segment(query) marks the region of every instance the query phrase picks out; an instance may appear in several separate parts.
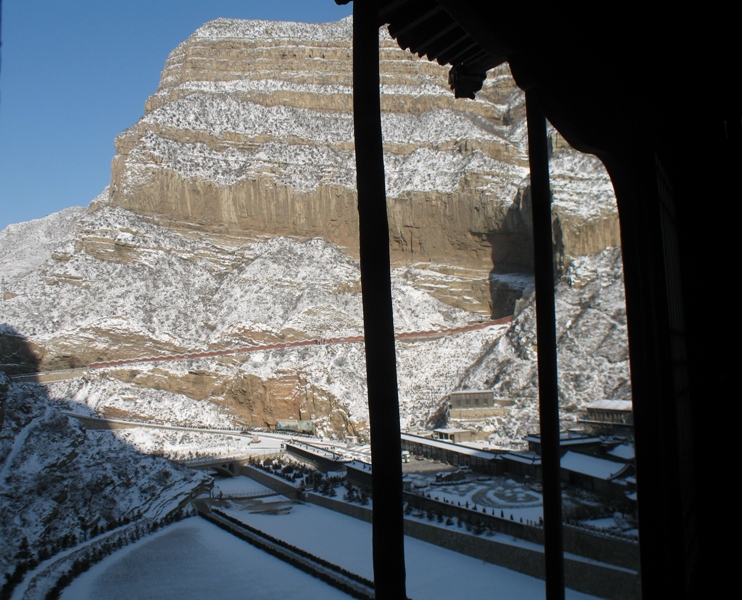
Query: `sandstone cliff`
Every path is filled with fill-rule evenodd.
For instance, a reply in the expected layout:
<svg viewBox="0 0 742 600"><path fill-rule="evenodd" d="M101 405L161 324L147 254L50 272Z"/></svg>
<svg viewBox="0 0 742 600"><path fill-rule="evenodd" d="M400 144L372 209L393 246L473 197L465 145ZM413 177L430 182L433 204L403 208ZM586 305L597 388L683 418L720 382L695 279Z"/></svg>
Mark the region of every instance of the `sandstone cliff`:
<svg viewBox="0 0 742 600"><path fill-rule="evenodd" d="M351 21L347 19L337 23L310 24L223 20L207 23L173 51L167 60L158 91L148 100L144 118L117 138L109 202L139 213L181 222L208 230L324 238L354 251L357 244L352 118L351 59ZM384 32L381 36L382 101L391 243L394 258L405 262L433 261L504 272L531 270L531 254L528 179L523 98L505 67L492 71L476 101L455 99L447 86L447 69L402 51ZM577 255L594 253L619 243L615 209L609 180L596 160L574 154L562 142L554 144L562 158L555 167L555 227L560 265Z"/></svg>

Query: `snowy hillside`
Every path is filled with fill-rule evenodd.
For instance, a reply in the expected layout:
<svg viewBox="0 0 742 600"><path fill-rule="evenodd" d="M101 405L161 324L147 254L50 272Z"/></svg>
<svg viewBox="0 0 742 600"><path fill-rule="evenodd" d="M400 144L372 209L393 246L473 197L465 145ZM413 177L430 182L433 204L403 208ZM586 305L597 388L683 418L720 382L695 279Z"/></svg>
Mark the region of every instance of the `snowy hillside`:
<svg viewBox="0 0 742 600"><path fill-rule="evenodd" d="M32 331L34 341L52 351L73 353L81 363L114 356L147 356L181 351L256 345L279 341L356 336L362 334L358 264L334 245L319 239L302 242L285 238L272 238L231 246L155 225L121 209L106 208L86 216L72 245L89 249L61 262L52 260L33 274L9 280L7 287L18 295L2 304L3 320L21 332ZM336 436L367 431L365 367L362 343L259 351L227 359L198 359L133 365L90 372L86 377L52 385L54 391L102 414L131 416L184 425L225 426L233 422L249 426L265 426L277 418L314 418L321 433ZM422 429L435 423L446 395L457 389L494 389L497 396L517 401L510 415L479 424L484 432L496 431L501 445L518 445L520 436L537 429L535 328L533 302L529 302L512 324L425 340L397 342L402 426ZM600 398L630 398L620 251L575 259L557 289L562 403L568 422L584 404ZM443 330L476 321L482 316L453 308L418 288L409 268L398 268L392 273L397 331ZM125 248L126 261L112 260L117 248Z"/></svg>
<svg viewBox="0 0 742 600"><path fill-rule="evenodd" d="M598 255L576 258L556 288L556 297L560 416L565 426L578 417L578 412L586 403L605 398L631 400L629 376L628 346L621 257L619 249L608 249ZM462 389L493 389L496 396L517 400L510 417L495 417L482 424L483 430L494 432L493 439L506 447L526 434L538 431L537 378L537 349L534 299L532 294L521 313L515 317L506 334L495 340L480 360L473 364L461 382Z"/></svg>
<svg viewBox="0 0 742 600"><path fill-rule="evenodd" d="M32 556L49 556L122 522L142 518L159 519L176 510L198 487L206 484L208 476L180 467L163 459L142 455L107 432L86 431L75 421L62 414L43 386L32 384L11 385L3 404L3 417L0 429L0 536L0 573L12 571L13 567Z"/></svg>
<svg viewBox="0 0 742 600"><path fill-rule="evenodd" d="M231 246L225 241L158 226L120 208L105 207L80 219L75 237L57 246L55 256L29 274L6 277L6 291L12 296L0 305L0 320L50 349L79 343L76 356L87 363L113 356L149 356L161 349L226 347L270 339L354 336L362 333L358 263L336 246L321 239L301 241L283 237L258 240ZM466 324L476 316L445 304L405 282L404 272L395 278L396 322L398 331L439 329Z"/></svg>
<svg viewBox="0 0 742 600"><path fill-rule="evenodd" d="M0 231L0 275L4 278L15 278L29 273L51 258L52 252L72 238L74 234L76 222L84 212L83 207L71 207L42 219L11 225Z"/></svg>

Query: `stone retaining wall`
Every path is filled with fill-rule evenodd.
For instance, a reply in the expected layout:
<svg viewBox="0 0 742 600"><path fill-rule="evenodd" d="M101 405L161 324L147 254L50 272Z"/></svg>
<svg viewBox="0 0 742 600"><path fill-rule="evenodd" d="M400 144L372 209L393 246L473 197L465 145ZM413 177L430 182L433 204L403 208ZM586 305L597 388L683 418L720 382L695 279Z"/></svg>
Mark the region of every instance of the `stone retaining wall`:
<svg viewBox="0 0 742 600"><path fill-rule="evenodd" d="M406 535L494 564L535 577L544 579L544 565L543 546L515 538L511 535L496 532L492 537L478 536L405 518L404 526ZM641 598L639 577L636 571L600 564L576 557L565 556L564 566L565 584L571 589L611 600L637 600ZM304 499L308 502L368 522L372 521L372 509L311 493L306 493Z"/></svg>
<svg viewBox="0 0 742 600"><path fill-rule="evenodd" d="M237 474L246 476L253 479L259 483L278 493L291 498L297 498L299 491L294 486L259 469L246 465L241 465L238 470Z"/></svg>
<svg viewBox="0 0 742 600"><path fill-rule="evenodd" d="M474 525L481 523L487 528L497 533L511 536L543 546L544 540L542 527L507 519L491 514L492 509L487 506L487 513L464 507L444 502L413 493L405 492L403 496L405 502L417 509L430 511ZM597 561L635 571L639 571L639 555L637 543L608 535L603 535L565 524L563 528L563 540L565 552L571 553Z"/></svg>

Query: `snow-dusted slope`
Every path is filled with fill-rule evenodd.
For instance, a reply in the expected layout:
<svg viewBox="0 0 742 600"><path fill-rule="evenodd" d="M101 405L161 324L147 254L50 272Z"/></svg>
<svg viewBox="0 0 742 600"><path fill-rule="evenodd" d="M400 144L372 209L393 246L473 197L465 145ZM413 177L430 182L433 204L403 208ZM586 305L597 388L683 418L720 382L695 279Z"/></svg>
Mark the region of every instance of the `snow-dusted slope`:
<svg viewBox="0 0 742 600"><path fill-rule="evenodd" d="M597 255L576 258L556 288L560 415L565 425L577 418L579 409L589 402L602 398L631 400L625 306L620 249L608 249ZM491 418L484 429L494 433L494 439L505 445L511 444L526 434L538 430L537 379L537 357L535 305L532 294L521 313L515 317L506 335L498 338L480 360L473 364L461 383L462 389L493 389L496 396L516 400L516 405L510 416Z"/></svg>
<svg viewBox="0 0 742 600"><path fill-rule="evenodd" d="M0 275L4 278L14 278L29 273L51 258L52 253L56 248L72 238L74 234L76 222L84 212L83 207L72 207L41 219L10 225L0 232Z"/></svg>
<svg viewBox="0 0 742 600"><path fill-rule="evenodd" d="M167 349L225 347L269 339L358 336L362 329L358 264L335 245L320 239L299 241L283 237L244 242L237 246L152 224L124 209L107 207L82 217L75 236L58 247L53 258L25 276L8 276L5 287L11 297L0 305L0 320L47 349L45 361L59 361L73 349L78 362L86 363L111 357L146 356ZM473 319L473 314L446 305L397 277L395 281L398 331L412 331L459 326Z"/></svg>
<svg viewBox="0 0 742 600"><path fill-rule="evenodd" d="M163 459L142 455L107 432L86 431L75 421L62 414L43 386L32 384L16 384L10 386L7 398L2 398L3 417L0 429L0 537L0 573L9 572L22 561L41 553L51 557L65 546L73 546L123 519L134 520L141 518L159 519L176 510L198 486L206 484L207 476L175 465ZM18 554L25 545L27 555Z"/></svg>

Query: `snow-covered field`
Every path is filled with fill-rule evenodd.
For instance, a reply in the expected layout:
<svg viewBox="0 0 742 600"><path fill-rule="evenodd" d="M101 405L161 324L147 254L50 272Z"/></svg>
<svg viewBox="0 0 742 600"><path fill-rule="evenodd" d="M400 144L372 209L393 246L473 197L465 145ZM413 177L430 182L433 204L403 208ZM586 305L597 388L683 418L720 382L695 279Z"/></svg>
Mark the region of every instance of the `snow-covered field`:
<svg viewBox="0 0 742 600"><path fill-rule="evenodd" d="M211 494L215 497L221 493L227 497L233 495L237 496L260 493L271 493L270 489L250 478L242 476L228 478L217 478Z"/></svg>
<svg viewBox="0 0 742 600"><path fill-rule="evenodd" d="M95 598L175 598L186 600L205 597L262 599L323 598L347 597L318 582L314 586L304 580L307 587L293 587L295 579L292 571L311 582L317 581L280 562L267 564L268 556L202 520L193 518L181 522L114 554L77 579L62 595L62 600L85 600ZM405 541L408 596L413 599L446 600L453 598L491 597L495 589L498 597L504 600L541 600L545 595L542 581L408 537ZM313 505L296 505L289 514L273 515L255 514L239 511L233 514L268 533L365 577L372 578L371 525ZM568 590L566 596L571 600L588 600L591 596Z"/></svg>
<svg viewBox="0 0 742 600"><path fill-rule="evenodd" d="M210 598L226 600L269 600L299 598L306 600L345 600L349 596L227 533L199 517L193 517L171 526L115 553L75 580L61 595L62 600L132 600L192 600Z"/></svg>
<svg viewBox="0 0 742 600"><path fill-rule="evenodd" d="M410 474L405 475L416 486L426 485L423 489L416 488L419 492L434 499L460 506L486 508L489 514L494 510L496 515L517 520L537 522L543 516L542 504L543 506L542 494L527 488L522 484L508 477L501 477L481 478L488 481L480 481L473 478L456 484L442 485L429 485L434 478L431 474Z"/></svg>

